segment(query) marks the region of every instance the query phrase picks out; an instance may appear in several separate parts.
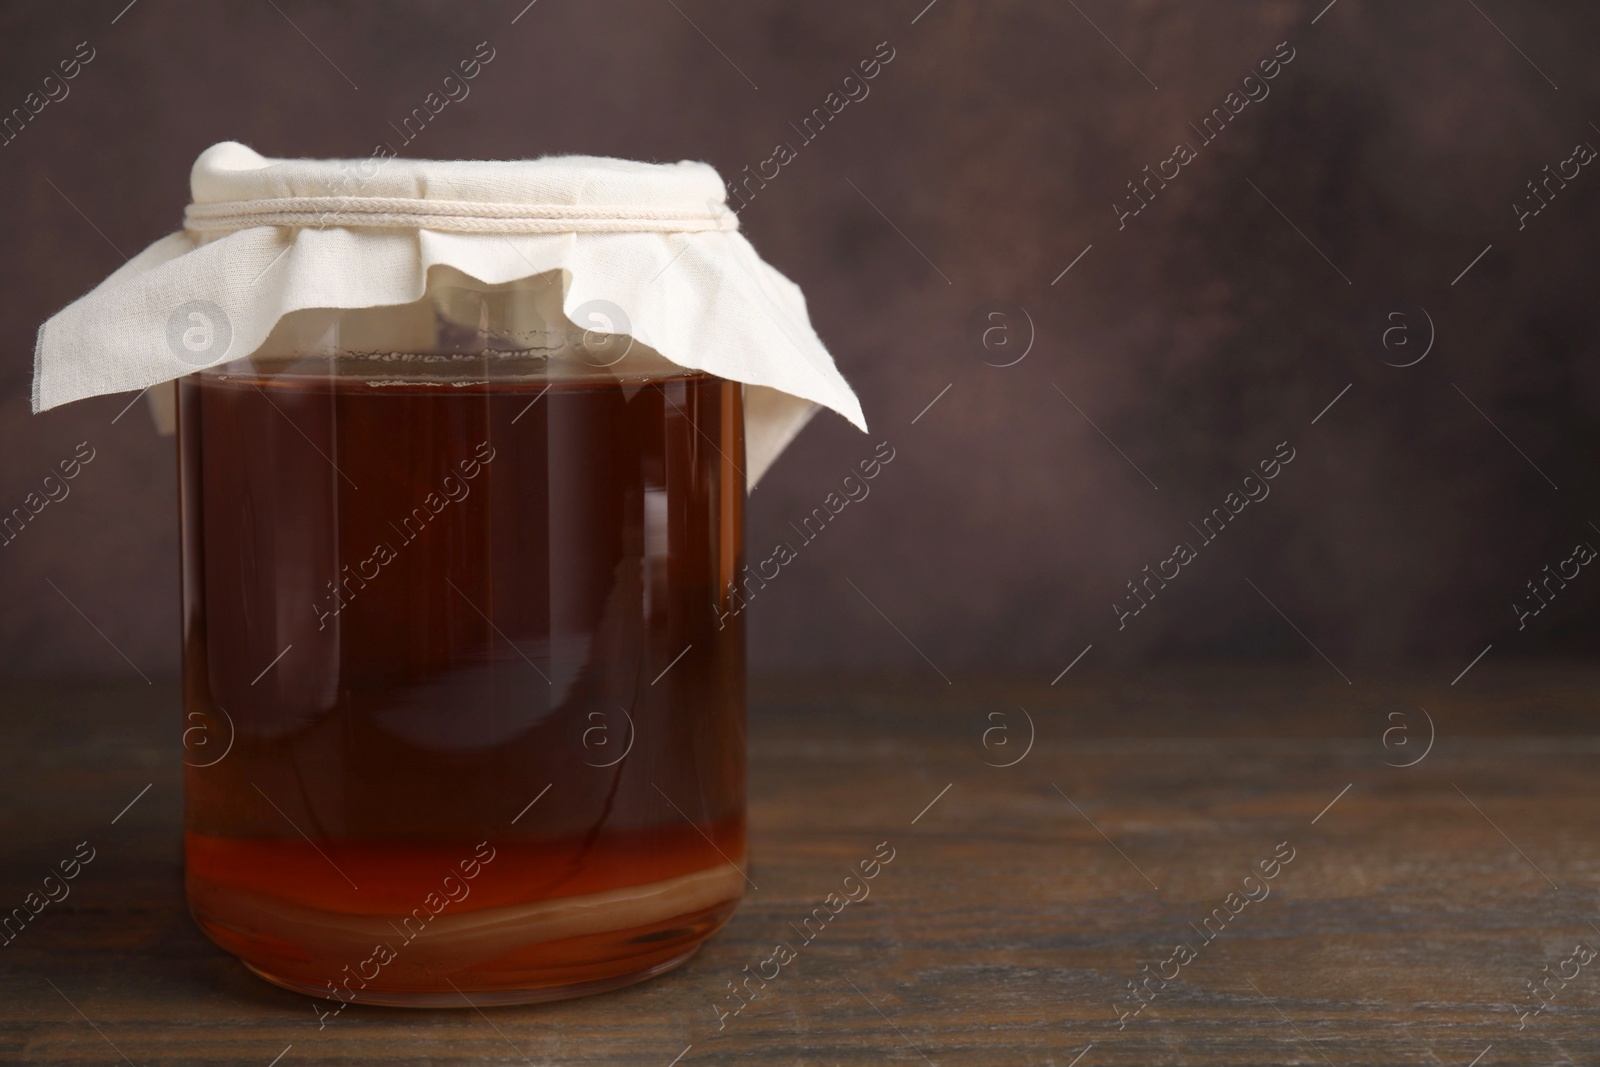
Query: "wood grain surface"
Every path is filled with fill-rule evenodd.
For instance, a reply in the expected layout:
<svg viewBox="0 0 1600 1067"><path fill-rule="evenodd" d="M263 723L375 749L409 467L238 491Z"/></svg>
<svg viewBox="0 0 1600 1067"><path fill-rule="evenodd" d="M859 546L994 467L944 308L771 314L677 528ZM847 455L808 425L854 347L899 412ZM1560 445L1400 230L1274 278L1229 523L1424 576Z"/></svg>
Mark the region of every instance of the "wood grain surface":
<svg viewBox="0 0 1600 1067"><path fill-rule="evenodd" d="M340 1063L723 1064L1448 1064L1600 1063L1600 962L1573 964L1576 946L1600 947L1600 732L1594 724L1600 669L1566 664L1484 664L1454 687L1445 668L1347 686L1326 669L1171 668L1130 677L1073 672L1055 686L998 679L759 681L751 712L751 892L733 921L682 969L640 985L587 999L532 1007L447 1010L349 1009L320 1031L312 1001L262 983L200 934L185 912L181 879L180 718L171 686L6 688L0 730L0 910L15 906L85 839L96 850L64 901L50 904L0 952L0 1055L6 1062L247 1065ZM806 945L793 930L882 841L895 851L863 901L845 907ZM798 955L736 1016L726 988L785 940ZM1539 1014L1528 984L1571 971ZM1127 984L1173 968L1140 1009ZM1293 851L1268 882L1259 865Z"/></svg>

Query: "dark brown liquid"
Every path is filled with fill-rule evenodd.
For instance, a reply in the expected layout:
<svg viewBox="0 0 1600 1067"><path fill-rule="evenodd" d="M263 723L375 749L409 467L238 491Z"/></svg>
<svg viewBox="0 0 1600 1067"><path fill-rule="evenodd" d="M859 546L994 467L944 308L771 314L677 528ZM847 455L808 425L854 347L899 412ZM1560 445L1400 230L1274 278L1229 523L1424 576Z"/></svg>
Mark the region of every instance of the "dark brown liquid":
<svg viewBox="0 0 1600 1067"><path fill-rule="evenodd" d="M336 999L423 1003L455 986L515 999L602 986L672 964L727 919L740 892L744 854L744 642L741 616L726 616L725 590L741 566L742 414L739 386L700 374L640 384L557 385L383 386L327 376L193 376L180 383L180 442L184 551L187 873L192 908L209 935L272 979ZM379 934L393 958L370 961Z"/></svg>

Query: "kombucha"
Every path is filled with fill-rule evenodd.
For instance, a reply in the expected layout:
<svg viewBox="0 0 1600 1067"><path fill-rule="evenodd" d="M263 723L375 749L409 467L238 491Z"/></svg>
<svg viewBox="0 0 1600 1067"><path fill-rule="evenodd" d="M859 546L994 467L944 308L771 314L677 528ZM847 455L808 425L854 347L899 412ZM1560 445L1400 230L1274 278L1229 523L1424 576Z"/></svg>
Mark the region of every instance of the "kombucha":
<svg viewBox="0 0 1600 1067"><path fill-rule="evenodd" d="M648 380L435 381L320 372L316 361L270 373L243 362L181 380L179 400L183 551L187 891L202 930L264 978L330 1001L458 1006L551 999L633 982L678 964L731 915L744 886L744 631L725 593L741 568L743 473L741 386L692 371Z"/></svg>

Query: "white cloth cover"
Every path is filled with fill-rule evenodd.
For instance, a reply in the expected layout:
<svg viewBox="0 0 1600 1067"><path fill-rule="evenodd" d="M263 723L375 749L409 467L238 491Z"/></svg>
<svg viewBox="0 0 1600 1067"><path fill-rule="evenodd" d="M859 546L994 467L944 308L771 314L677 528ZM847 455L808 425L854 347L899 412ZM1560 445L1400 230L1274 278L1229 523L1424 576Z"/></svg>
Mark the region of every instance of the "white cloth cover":
<svg viewBox="0 0 1600 1067"><path fill-rule="evenodd" d="M595 300L621 308L629 335L676 364L746 383L747 476L751 485L822 404L867 429L858 400L811 327L800 288L764 262L739 232L716 170L702 163L650 164L598 157L550 157L529 161L274 160L233 141L208 148L194 164L185 230L159 240L43 325L36 345L33 409L37 412L84 397L148 388L255 351L284 314L307 308L359 308L409 304L423 298L430 268L447 264L489 285L561 271L567 317ZM228 338L200 355L173 342L175 317L198 301L220 309Z"/></svg>

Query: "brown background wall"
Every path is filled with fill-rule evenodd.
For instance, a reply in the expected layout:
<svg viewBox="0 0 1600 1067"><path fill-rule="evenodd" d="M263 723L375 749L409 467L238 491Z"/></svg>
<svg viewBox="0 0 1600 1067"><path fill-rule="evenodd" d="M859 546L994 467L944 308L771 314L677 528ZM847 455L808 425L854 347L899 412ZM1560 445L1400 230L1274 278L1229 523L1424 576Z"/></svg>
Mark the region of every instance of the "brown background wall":
<svg viewBox="0 0 1600 1067"><path fill-rule="evenodd" d="M746 234L808 293L814 324L863 398L873 437L822 415L752 497L749 548L760 555L882 439L898 459L752 607L754 663L770 667L926 666L908 639L946 674L1008 664L1053 675L1090 642L1107 664L1163 656L1315 656L1261 593L1346 672L1404 656L1437 659L1452 672L1492 641L1497 655L1595 649L1600 576L1585 571L1520 633L1510 605L1527 581L1600 533L1595 489L1597 167L1588 167L1520 232L1510 204L1581 140L1600 146L1600 11L1591 4L1343 1L1291 3L1020 2L740 3L711 0L545 0L491 3L107 2L5 6L0 12L0 110L10 111L85 39L96 57L0 156L0 508L10 510L81 440L97 452L71 491L0 552L0 673L130 675L172 673L178 656L173 448L124 397L100 398L34 417L27 408L36 325L180 222L191 161L209 143L236 138L269 155L364 156L482 40L496 58L402 155L509 158L567 152L710 161L727 176L757 162L884 40L896 58L742 213ZM1283 440L1297 459L1149 608L1119 632L1111 604ZM1200 156L1119 232L1112 203L1284 41L1295 58ZM985 351L975 315L1008 304L1011 349ZM1021 345L1030 320L1036 341L1020 364L997 369Z"/></svg>

